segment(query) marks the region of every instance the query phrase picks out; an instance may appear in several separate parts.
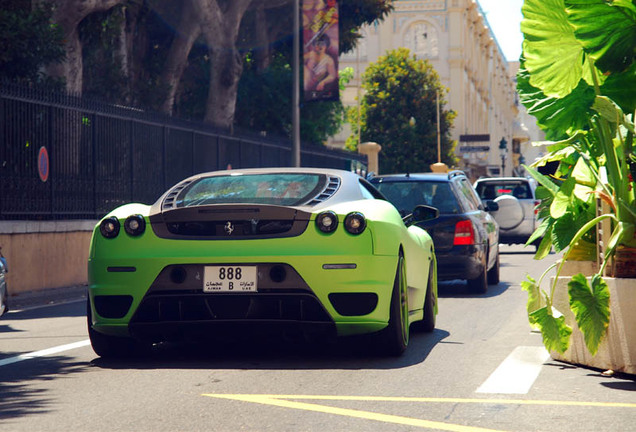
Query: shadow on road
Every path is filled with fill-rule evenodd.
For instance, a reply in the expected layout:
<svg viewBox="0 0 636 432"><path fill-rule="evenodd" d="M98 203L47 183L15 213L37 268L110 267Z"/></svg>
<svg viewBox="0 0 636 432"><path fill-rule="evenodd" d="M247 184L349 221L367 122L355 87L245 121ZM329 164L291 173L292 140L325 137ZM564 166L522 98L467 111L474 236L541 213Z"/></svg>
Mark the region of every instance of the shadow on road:
<svg viewBox="0 0 636 432"><path fill-rule="evenodd" d="M496 285L489 285L486 293L482 294L477 294L470 290L466 281L456 280L452 281L439 282L438 287L438 296L441 298L473 298L477 299L482 298L489 298L498 296L507 291L511 284L506 282L501 282Z"/></svg>
<svg viewBox="0 0 636 432"><path fill-rule="evenodd" d="M56 396L48 394L46 389L40 386L43 382L61 378L86 371L91 365L86 362L77 362L75 358L64 356L39 357L36 361L30 361L27 368L23 363L17 363L0 368L0 424L9 419L45 413L52 410L52 406L59 405L59 401L54 400ZM4 353L11 357L19 355L21 353Z"/></svg>
<svg viewBox="0 0 636 432"><path fill-rule="evenodd" d="M412 333L408 350L401 357L391 357L378 353L376 341L369 337L343 337L330 342L325 341L315 342L287 341L277 338L255 341L177 344L162 344L154 347L152 352L142 358L123 360L113 360L97 358L91 362L94 366L107 369L225 369L304 370L327 369L354 370L377 369L393 369L406 367L423 362L437 344L450 335L447 331L437 329L430 333Z"/></svg>
<svg viewBox="0 0 636 432"><path fill-rule="evenodd" d="M0 324L4 320L25 320L49 318L70 317L75 317L86 316L86 299L79 299L71 302L62 304L46 305L41 306L36 309L10 310L8 314L3 316L0 320Z"/></svg>

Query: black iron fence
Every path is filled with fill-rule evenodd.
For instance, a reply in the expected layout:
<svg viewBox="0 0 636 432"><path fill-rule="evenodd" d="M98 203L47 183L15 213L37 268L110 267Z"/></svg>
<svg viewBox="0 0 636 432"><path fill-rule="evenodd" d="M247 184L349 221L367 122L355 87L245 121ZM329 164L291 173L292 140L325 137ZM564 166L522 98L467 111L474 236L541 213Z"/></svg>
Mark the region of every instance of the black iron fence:
<svg viewBox="0 0 636 432"><path fill-rule="evenodd" d="M276 167L290 166L292 149L290 139L279 139L244 133L222 133L204 124L184 121L131 108L107 105L67 95L44 92L17 86L2 84L0 90L0 219L62 219L99 218L121 204L129 202L153 203L168 187L193 174L227 168ZM301 145L302 166L347 169L366 165L366 157L357 154Z"/></svg>

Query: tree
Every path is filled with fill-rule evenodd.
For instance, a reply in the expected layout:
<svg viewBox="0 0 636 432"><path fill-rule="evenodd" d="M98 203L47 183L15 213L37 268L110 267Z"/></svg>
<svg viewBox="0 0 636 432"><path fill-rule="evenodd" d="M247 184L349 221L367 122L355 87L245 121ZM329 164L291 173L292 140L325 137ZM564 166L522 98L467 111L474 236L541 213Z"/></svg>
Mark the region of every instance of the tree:
<svg viewBox="0 0 636 432"><path fill-rule="evenodd" d="M59 27L51 24L52 8L47 4L31 7L31 0L9 0L3 2L0 12L0 72L0 79L16 80L28 83L38 83L45 79L41 72L42 67L48 64L62 61L64 57L63 37Z"/></svg>
<svg viewBox="0 0 636 432"><path fill-rule="evenodd" d="M240 78L239 85L235 90L230 74L219 74L218 60L214 61L210 51L210 36L198 47L195 41L184 43L188 36L199 33L201 25L198 21L202 14L198 13L179 22L175 36L166 64L164 78L172 69L181 71L171 75L171 79L162 81L165 86L173 91L165 101L163 111L167 113L188 113L190 117L202 117L219 127L227 128L233 125L274 133L289 135L291 130L292 62L292 46L293 2L289 0L267 1L256 0L251 2L243 14L238 35L234 42L234 49L227 48L221 54L233 57L225 60ZM359 27L383 18L391 9L391 0L347 0L340 2L340 52L349 51L357 41ZM340 102L309 104L302 106L301 139L313 142L322 142L330 135L336 133L341 122L343 108ZM223 13L227 13L227 6L219 0L218 5L224 6L217 10ZM207 97L206 102L199 101L205 88ZM211 6L213 2L202 2L198 7ZM208 18L213 20L220 16L212 13ZM209 84L202 82L204 77L208 77ZM223 76L226 83L227 89L220 80ZM205 46L208 50L200 50L200 46ZM181 13L188 13L185 7Z"/></svg>
<svg viewBox="0 0 636 432"><path fill-rule="evenodd" d="M362 77L362 83L365 93L360 103L360 134L362 142L371 141L379 143L382 147L379 167L381 172L415 172L430 171L429 166L438 161L437 146L437 94L439 94L440 114L441 160L449 166L455 165L454 144L449 137L455 115L453 111L445 110L447 89L441 85L438 74L427 60L419 60L407 49L401 48L390 52L368 67ZM349 119L354 131L347 144L349 148L357 147L358 120L356 108L350 108Z"/></svg>
<svg viewBox="0 0 636 432"><path fill-rule="evenodd" d="M125 0L55 0L54 3L52 19L61 29L65 42L65 61L58 63L49 64L47 68L47 72L49 76L65 80L67 91L77 94L81 94L83 89L83 66L82 47L79 36L78 27L81 21L92 13L108 10L114 6Z"/></svg>
<svg viewBox="0 0 636 432"><path fill-rule="evenodd" d="M181 2L166 0L51 0L53 17L64 37L65 61L47 68L49 75L65 79L67 90L77 94L87 93L115 103L136 104L160 110L169 114L185 114L194 119L201 119L223 129L230 129L237 123L255 123L253 118L236 120L237 94L246 59L251 61L247 71L254 79L252 88L266 93L260 99L267 100L275 96L271 92L291 92L292 76L290 72L293 7L293 0L185 0ZM391 9L392 0L340 0L340 53L351 49L355 44L360 26L383 18ZM303 114L324 124L342 111L341 103L303 107ZM275 132L292 130L286 114L291 111L291 97L289 104L271 107L280 117L269 123L281 125ZM281 84L276 87L258 86L257 82L261 75ZM315 128L319 136L329 128ZM271 75L279 72L283 76L276 78Z"/></svg>

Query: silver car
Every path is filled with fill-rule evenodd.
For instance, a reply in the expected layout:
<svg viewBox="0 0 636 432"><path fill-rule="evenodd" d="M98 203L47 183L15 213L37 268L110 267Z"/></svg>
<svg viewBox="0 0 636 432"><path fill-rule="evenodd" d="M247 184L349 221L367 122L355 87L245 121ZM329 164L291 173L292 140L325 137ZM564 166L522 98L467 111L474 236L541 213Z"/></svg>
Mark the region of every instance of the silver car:
<svg viewBox="0 0 636 432"><path fill-rule="evenodd" d="M532 178L514 177L500 177L496 178L480 178L473 184L482 201L493 200L498 204L499 210L490 212L500 226L499 242L505 244L525 244L529 238L538 226L537 207L540 202L535 195L536 183ZM537 247L540 242L540 238L533 244Z"/></svg>

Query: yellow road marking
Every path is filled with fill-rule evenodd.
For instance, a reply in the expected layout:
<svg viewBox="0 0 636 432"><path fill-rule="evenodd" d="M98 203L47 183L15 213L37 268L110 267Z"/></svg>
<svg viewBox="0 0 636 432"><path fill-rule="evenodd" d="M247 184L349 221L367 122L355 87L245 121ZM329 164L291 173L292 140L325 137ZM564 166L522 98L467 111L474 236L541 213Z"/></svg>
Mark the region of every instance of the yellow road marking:
<svg viewBox="0 0 636 432"><path fill-rule="evenodd" d="M636 408L636 403L590 402L543 400L495 399L432 398L428 397L389 397L367 396L337 396L315 395L278 395L256 394L202 394L208 397L248 402L294 409L332 414L382 422L425 428L457 432L500 432L495 430L412 418L351 409L340 408L309 403L293 401L289 399L336 401L400 402L413 402L467 404L494 404L527 405L571 406L586 407L609 407Z"/></svg>
<svg viewBox="0 0 636 432"><path fill-rule="evenodd" d="M391 402L415 402L438 403L445 403L488 404L530 405L572 406L587 407L605 407L636 408L636 403L602 402L592 402L570 401L546 400L502 399L489 399L485 398L479 399L455 398L408 397L357 396L303 395L276 395L260 394L256 395L242 394L238 394L234 395L230 394L204 394L204 396L234 399L238 399L246 397L254 397L268 399L286 399L321 400L346 401L368 401Z"/></svg>
<svg viewBox="0 0 636 432"><path fill-rule="evenodd" d="M495 430L445 423L377 413L365 411L339 408L327 406L291 401L286 398L278 396L258 395L233 395L211 394L204 394L204 396L270 405L281 407L332 414L382 422L448 431L459 432L499 432ZM330 400L338 400L336 397Z"/></svg>

